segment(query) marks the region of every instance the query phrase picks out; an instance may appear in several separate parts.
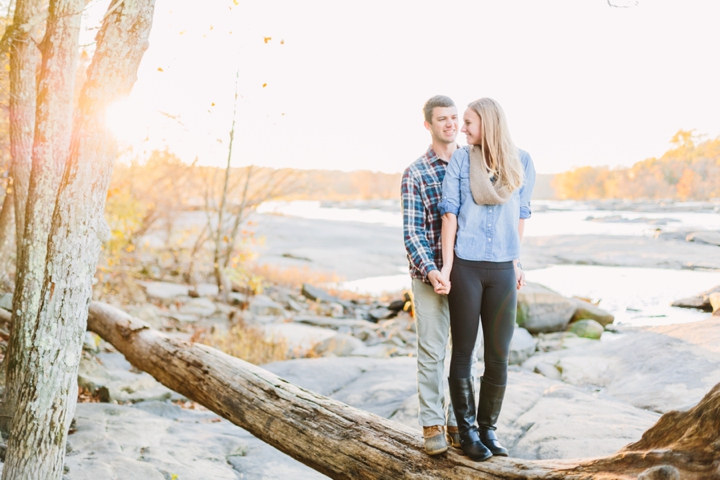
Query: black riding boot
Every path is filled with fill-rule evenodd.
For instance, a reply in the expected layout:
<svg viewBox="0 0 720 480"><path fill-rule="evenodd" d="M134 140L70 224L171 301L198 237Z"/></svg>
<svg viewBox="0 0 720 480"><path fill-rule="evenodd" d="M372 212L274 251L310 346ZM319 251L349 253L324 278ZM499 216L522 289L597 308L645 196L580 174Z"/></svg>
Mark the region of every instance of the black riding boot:
<svg viewBox="0 0 720 480"><path fill-rule="evenodd" d="M481 377L481 383L477 417L479 428L479 436L483 444L496 456L508 456L508 450L499 443L495 434L496 425L501 409L506 387L493 385L487 382Z"/></svg>
<svg viewBox="0 0 720 480"><path fill-rule="evenodd" d="M461 447L464 453L473 460L478 461L482 461L486 460L492 456L492 452L483 444L479 436L477 428L475 424L476 417L473 384L473 378L463 378L459 379L449 378L449 390L459 432Z"/></svg>

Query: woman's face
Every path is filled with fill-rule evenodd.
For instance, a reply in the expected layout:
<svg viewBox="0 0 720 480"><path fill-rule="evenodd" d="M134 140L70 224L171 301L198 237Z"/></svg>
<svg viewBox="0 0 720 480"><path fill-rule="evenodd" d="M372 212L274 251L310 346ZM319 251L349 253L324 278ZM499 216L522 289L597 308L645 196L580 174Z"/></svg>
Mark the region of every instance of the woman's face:
<svg viewBox="0 0 720 480"><path fill-rule="evenodd" d="M473 109L469 108L464 112L463 119L463 126L461 130L466 136L467 145L482 145L482 125L480 117Z"/></svg>

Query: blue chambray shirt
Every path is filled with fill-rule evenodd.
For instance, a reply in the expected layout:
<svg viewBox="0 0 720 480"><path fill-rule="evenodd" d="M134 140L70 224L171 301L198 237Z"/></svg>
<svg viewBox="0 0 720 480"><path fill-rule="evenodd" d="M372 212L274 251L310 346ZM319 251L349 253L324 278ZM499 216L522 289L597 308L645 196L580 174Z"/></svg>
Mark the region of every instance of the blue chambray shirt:
<svg viewBox="0 0 720 480"><path fill-rule="evenodd" d="M528 219L531 215L530 202L536 177L533 161L527 152L519 150L520 159L525 171L523 186L514 192L505 204L495 205L479 205L474 202L470 189L469 172L469 147L467 146L455 151L448 165L443 184L443 196L439 207L441 214L452 213L458 217L458 228L455 247L455 253L461 260L503 262L520 258L520 241L518 233L519 219Z"/></svg>

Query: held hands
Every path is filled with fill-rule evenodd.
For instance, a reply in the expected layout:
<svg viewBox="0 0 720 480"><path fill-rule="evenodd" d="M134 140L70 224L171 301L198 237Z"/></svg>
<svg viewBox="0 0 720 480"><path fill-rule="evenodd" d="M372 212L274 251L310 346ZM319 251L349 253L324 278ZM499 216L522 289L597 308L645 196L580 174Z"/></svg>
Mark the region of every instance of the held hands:
<svg viewBox="0 0 720 480"><path fill-rule="evenodd" d="M525 276L525 272L515 264L514 267L517 280L517 290L519 290L524 286L526 285Z"/></svg>
<svg viewBox="0 0 720 480"><path fill-rule="evenodd" d="M449 271L447 275L437 270L432 270L428 275L428 279L433 287L437 294L442 294L446 295L449 293L451 285L449 279Z"/></svg>

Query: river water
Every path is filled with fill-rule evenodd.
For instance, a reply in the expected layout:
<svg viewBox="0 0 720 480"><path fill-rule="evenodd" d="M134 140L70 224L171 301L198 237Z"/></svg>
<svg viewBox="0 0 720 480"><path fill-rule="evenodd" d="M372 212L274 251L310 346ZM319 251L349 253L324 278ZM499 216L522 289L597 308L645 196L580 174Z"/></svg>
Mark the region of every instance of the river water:
<svg viewBox="0 0 720 480"><path fill-rule="evenodd" d="M694 295L720 283L720 271L677 270L577 265L558 265L527 272L527 280L543 284L564 295L586 297L599 302L599 306L615 315L616 322L635 326L658 325L696 321L707 317L707 313L669 306L673 300ZM534 202L535 210L532 220L526 223L526 237L554 235L591 235L652 236L663 233L709 230L720 231L720 213L704 211L656 211L600 210L594 205L572 202ZM327 206L320 202L308 201L271 202L261 206L260 212L327 221L365 223L402 228L402 219L397 202L375 203L376 208L367 208ZM410 281L405 268L400 268L397 275L366 278L343 283L339 287L363 293L376 294L408 288Z"/></svg>

